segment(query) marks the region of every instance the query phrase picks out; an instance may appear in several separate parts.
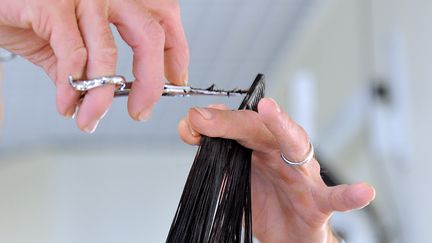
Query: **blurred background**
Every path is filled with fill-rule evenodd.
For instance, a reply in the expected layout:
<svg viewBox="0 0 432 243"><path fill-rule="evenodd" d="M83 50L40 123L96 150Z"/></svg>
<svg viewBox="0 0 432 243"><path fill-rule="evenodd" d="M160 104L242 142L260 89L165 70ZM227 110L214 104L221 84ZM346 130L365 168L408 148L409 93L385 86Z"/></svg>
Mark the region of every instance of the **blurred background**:
<svg viewBox="0 0 432 243"><path fill-rule="evenodd" d="M190 85L203 88L213 83L222 88L247 88L259 71L267 75L267 96L275 98L311 135L321 162L332 179L342 183L365 181L377 187L377 197L372 205L361 211L335 215L332 222L348 243L427 242L430 238L432 197L429 189L432 181L427 171L431 170L429 137L432 131L431 95L432 31L432 1L372 0L181 0L183 21L191 49ZM81 133L73 121L60 117L55 110L55 90L45 73L18 57L3 63L3 118L0 132L0 242L54 242L106 243L123 242L164 242L196 149L182 144L176 132L177 123L186 113L189 107L223 103L235 109L240 103L240 98L181 98L163 97L157 105L151 120L145 123L134 122L128 117L125 98L117 99L94 135ZM120 53L117 72L131 79L132 52L115 33ZM7 53L1 51L0 56L7 60Z"/></svg>

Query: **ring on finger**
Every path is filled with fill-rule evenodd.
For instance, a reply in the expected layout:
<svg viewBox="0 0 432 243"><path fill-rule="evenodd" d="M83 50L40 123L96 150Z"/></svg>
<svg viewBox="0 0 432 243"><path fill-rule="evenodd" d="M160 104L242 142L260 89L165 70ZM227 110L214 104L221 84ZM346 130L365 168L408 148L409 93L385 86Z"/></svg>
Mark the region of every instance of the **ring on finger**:
<svg viewBox="0 0 432 243"><path fill-rule="evenodd" d="M301 161L291 161L286 158L281 151L280 155L283 161L287 164L291 166L301 166L307 163L313 159L315 154L313 145L309 141L309 149L305 159Z"/></svg>

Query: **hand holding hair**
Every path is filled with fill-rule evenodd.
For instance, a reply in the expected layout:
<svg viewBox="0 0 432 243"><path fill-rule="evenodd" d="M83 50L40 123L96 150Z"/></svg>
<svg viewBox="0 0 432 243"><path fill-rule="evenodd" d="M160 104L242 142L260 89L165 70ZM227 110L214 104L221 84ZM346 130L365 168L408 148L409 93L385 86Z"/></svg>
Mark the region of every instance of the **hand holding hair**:
<svg viewBox="0 0 432 243"><path fill-rule="evenodd" d="M221 137L235 140L244 146L253 150L252 169L252 199L253 233L261 242L302 242L306 243L327 242L337 242L327 222L334 211L346 211L365 207L374 199L375 191L371 186L361 183L350 185L340 185L333 187L326 186L320 175L320 164L314 159L301 166L289 166L281 158L280 154L291 161L302 161L308 153L310 147L307 134L300 126L290 119L286 113L280 110L277 104L271 99L263 98L258 105L258 113L249 110L231 111L220 105L212 106L208 108L194 108L190 110L186 118L179 123L179 132L181 137L186 143L194 145L199 144L201 134L211 137Z"/></svg>

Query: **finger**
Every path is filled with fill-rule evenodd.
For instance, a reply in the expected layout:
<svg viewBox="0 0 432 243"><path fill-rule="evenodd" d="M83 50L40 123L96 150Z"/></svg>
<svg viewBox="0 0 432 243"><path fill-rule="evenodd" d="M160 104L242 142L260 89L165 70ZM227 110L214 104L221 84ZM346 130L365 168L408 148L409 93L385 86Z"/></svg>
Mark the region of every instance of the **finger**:
<svg viewBox="0 0 432 243"><path fill-rule="evenodd" d="M104 0L96 0L92 1L82 1L77 9L79 24L88 52L88 59L86 71L86 77L90 79L102 76L114 75L116 70L117 58L117 48L109 25L108 16L108 9ZM113 95L115 87L112 85L92 89L85 96L77 115L77 125L84 131L90 133L94 132L99 122L107 112L113 100Z"/></svg>
<svg viewBox="0 0 432 243"><path fill-rule="evenodd" d="M184 142L193 145L199 145L201 137L201 133L200 135L192 126L189 121L189 113L188 112L188 116L180 121L178 125L178 131L180 136ZM228 109L225 105L221 104L212 104L207 107L221 110L228 110Z"/></svg>
<svg viewBox="0 0 432 243"><path fill-rule="evenodd" d="M150 117L151 111L154 105L159 99L162 93L163 89L164 61L164 48L165 36L163 28L160 25L137 1L113 1L112 12L112 21L117 27L120 34L127 44L133 49L134 55L133 72L135 79L128 101L128 107L129 113L133 119L140 121L145 121Z"/></svg>
<svg viewBox="0 0 432 243"><path fill-rule="evenodd" d="M71 87L68 82L68 76L71 75L75 78L81 78L87 61L87 52L77 24L74 5L73 1L64 1L57 5L56 11L51 11L49 18L51 28L46 29L44 25L39 22L44 21L42 17L33 21L34 30L38 35L44 39L49 40L50 44L57 59L57 69L55 82L57 89L57 108L60 114L71 118L75 112L78 99L80 94Z"/></svg>
<svg viewBox="0 0 432 243"><path fill-rule="evenodd" d="M200 143L201 136L193 130L191 128L189 123L188 123L186 118L185 118L181 120L178 125L178 131L181 138L185 143L192 145L199 145Z"/></svg>
<svg viewBox="0 0 432 243"><path fill-rule="evenodd" d="M375 192L374 188L364 183L358 183L360 184L348 185L339 185L334 187L330 187L326 190L322 190L320 204L323 205L323 209L329 213L336 211L345 211L362 208L366 206L373 200L375 196Z"/></svg>
<svg viewBox="0 0 432 243"><path fill-rule="evenodd" d="M292 161L300 161L304 160L310 148L308 137L305 131L301 127L288 117L285 113L281 111L277 104L274 100L268 98L264 98L259 102L258 107L259 116L269 131L273 134L277 141L280 147L281 152L283 153L286 158Z"/></svg>
<svg viewBox="0 0 432 243"><path fill-rule="evenodd" d="M180 10L178 3L175 0L175 5L170 8L171 10L166 12L162 17L161 24L165 31L166 36L165 43L165 52L164 56L165 70L165 75L169 82L178 85L186 85L188 80L189 51L188 46L183 27L181 23Z"/></svg>
<svg viewBox="0 0 432 243"><path fill-rule="evenodd" d="M211 108L199 108L195 107L190 110L188 114L189 122L192 128L199 133L211 137L219 137L236 140L243 145L249 148L259 151L266 151L270 149L275 149L276 144L273 137L269 131L267 130L256 112L243 110L239 111L222 110Z"/></svg>

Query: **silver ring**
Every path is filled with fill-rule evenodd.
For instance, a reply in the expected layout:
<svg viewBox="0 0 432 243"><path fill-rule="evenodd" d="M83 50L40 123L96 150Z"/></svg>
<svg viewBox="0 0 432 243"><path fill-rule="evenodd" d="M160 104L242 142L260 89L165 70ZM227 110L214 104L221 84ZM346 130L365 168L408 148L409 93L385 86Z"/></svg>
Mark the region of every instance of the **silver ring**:
<svg viewBox="0 0 432 243"><path fill-rule="evenodd" d="M309 143L309 147L310 147L305 159L301 161L296 162L288 160L283 154L281 151L280 155L281 157L284 162L291 166L299 166L303 165L307 163L313 159L315 154L314 152L314 148L312 144L313 143Z"/></svg>

